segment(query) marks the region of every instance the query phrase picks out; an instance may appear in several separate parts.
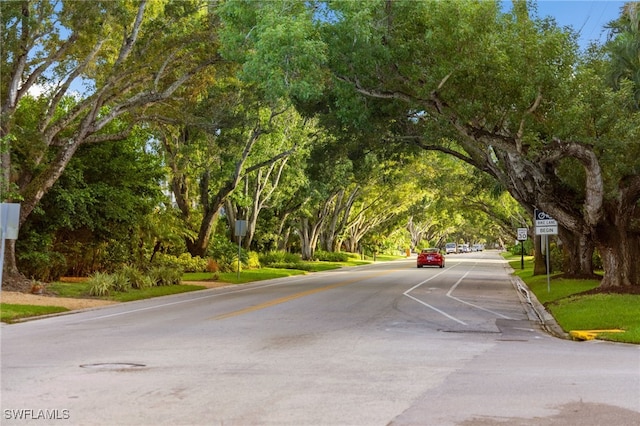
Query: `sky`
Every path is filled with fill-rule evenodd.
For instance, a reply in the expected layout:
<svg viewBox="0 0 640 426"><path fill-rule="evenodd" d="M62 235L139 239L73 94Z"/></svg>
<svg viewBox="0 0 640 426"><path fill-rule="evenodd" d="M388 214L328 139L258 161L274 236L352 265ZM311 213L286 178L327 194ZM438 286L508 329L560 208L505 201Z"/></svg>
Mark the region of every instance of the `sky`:
<svg viewBox="0 0 640 426"><path fill-rule="evenodd" d="M620 14L620 9L626 2L622 1L606 0L537 0L539 17L551 16L555 18L557 23L562 26L570 26L580 33L579 43L581 48L585 49L588 45L590 41L598 40L602 42L606 39L606 32L603 27L609 22L618 18Z"/></svg>

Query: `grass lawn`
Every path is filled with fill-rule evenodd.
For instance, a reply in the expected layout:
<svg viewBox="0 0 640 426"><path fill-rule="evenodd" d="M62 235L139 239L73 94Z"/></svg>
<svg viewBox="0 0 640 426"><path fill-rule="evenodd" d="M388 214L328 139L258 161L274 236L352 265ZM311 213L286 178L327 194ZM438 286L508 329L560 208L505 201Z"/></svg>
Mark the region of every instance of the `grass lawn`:
<svg viewBox="0 0 640 426"><path fill-rule="evenodd" d="M599 333L597 339L640 344L640 295L630 294L580 294L599 287L599 280L564 279L557 274L551 276L549 289L546 275L533 276L533 257L525 257L525 269L521 270L520 255L502 254L514 269L516 274L524 281L537 298L554 317L560 326L567 332L579 330L599 330L622 329L623 333Z"/></svg>
<svg viewBox="0 0 640 426"><path fill-rule="evenodd" d="M304 274L306 271L289 269L271 268L261 268L259 269L247 269L240 271L240 275L236 272L216 273L207 272L185 273L182 278L183 282L196 281L216 281L234 284L240 284L250 282Z"/></svg>
<svg viewBox="0 0 640 426"><path fill-rule="evenodd" d="M19 319L31 317L51 314L69 311L67 308L54 306L46 306L24 305L2 303L0 309L0 322L10 323Z"/></svg>
<svg viewBox="0 0 640 426"><path fill-rule="evenodd" d="M204 289L204 286L183 284L183 285L160 286L141 289L132 289L126 292L115 292L108 296L100 297L98 299L111 300L119 302L124 302L144 299L192 291ZM89 294L90 285L85 281L72 283L64 282L57 282L47 285L47 291L53 292L59 297L82 298L92 298Z"/></svg>

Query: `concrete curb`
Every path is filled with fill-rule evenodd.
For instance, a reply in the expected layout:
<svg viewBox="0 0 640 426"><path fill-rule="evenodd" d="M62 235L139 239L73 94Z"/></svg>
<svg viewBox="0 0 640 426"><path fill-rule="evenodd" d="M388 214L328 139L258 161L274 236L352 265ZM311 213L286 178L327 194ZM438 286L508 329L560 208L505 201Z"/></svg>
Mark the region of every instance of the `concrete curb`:
<svg viewBox="0 0 640 426"><path fill-rule="evenodd" d="M520 277L514 275L514 270L508 266L511 280L526 311L529 320L539 323L542 329L553 336L564 339L572 340L572 337L559 326L555 319L538 300L535 295L528 287Z"/></svg>

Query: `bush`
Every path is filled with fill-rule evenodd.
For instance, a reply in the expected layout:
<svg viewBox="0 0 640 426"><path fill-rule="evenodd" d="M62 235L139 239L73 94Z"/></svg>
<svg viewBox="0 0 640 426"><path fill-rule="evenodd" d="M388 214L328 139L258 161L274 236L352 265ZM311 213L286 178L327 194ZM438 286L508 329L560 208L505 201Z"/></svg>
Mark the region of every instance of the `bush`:
<svg viewBox="0 0 640 426"><path fill-rule="evenodd" d="M68 265L65 256L58 252L52 250L53 243L49 236L38 238L38 235L28 233L24 240L18 239L16 244L19 248L16 252L18 266L20 271L27 277L40 281L49 282L57 280L66 273Z"/></svg>
<svg viewBox="0 0 640 426"><path fill-rule="evenodd" d="M90 286L89 289L89 295L99 297L108 296L114 289L114 280L113 276L105 273L97 272L90 276L88 282Z"/></svg>
<svg viewBox="0 0 640 426"><path fill-rule="evenodd" d="M111 275L113 279L113 289L117 292L127 292L132 288L129 276L121 270L119 270L112 274Z"/></svg>
<svg viewBox="0 0 640 426"><path fill-rule="evenodd" d="M340 252L330 252L321 250L317 250L314 255L315 259L320 261L337 262L346 262L350 259L348 253Z"/></svg>
<svg viewBox="0 0 640 426"><path fill-rule="evenodd" d="M136 268L131 266L126 265L121 268L119 272L123 274L128 278L131 288L138 289L142 289L152 287L154 283L151 277L147 275L143 272Z"/></svg>
<svg viewBox="0 0 640 426"><path fill-rule="evenodd" d="M508 248L509 252L514 255L521 255L522 251L521 244L524 244L524 254L527 255L533 255L534 253L534 246L533 241L529 239L523 242L520 242L517 244Z"/></svg>
<svg viewBox="0 0 640 426"><path fill-rule="evenodd" d="M593 266L594 270L604 270L601 256L597 249L595 249L592 258Z"/></svg>
<svg viewBox="0 0 640 426"><path fill-rule="evenodd" d="M217 262L220 272L233 272L237 270L238 264L238 246L231 242L224 235L216 236L209 249L209 253L213 259ZM241 262L246 262L247 254L242 250L240 256Z"/></svg>
<svg viewBox="0 0 640 426"><path fill-rule="evenodd" d="M209 272L215 273L219 271L220 269L219 265L218 264L214 259L210 258L207 259L207 264L206 271Z"/></svg>
<svg viewBox="0 0 640 426"><path fill-rule="evenodd" d="M198 256L193 257L190 253L182 253L178 258L178 262L184 272L205 272L207 267L207 260L202 258Z"/></svg>
<svg viewBox="0 0 640 426"><path fill-rule="evenodd" d="M188 253L183 253L177 256L161 253L157 253L153 261L154 265L174 268L179 269L185 272L205 272L207 268L207 260L200 257L199 256L193 257Z"/></svg>
<svg viewBox="0 0 640 426"><path fill-rule="evenodd" d="M162 286L177 285L181 283L181 278L183 274L183 270L170 267L162 266L156 266L150 270L149 274L155 286Z"/></svg>
<svg viewBox="0 0 640 426"><path fill-rule="evenodd" d="M258 269L262 266L261 265L258 252L249 252L248 254L246 266L250 269Z"/></svg>
<svg viewBox="0 0 640 426"><path fill-rule="evenodd" d="M562 271L564 268L563 259L564 261L564 254L561 248L559 248L555 243L550 245L550 263L551 271Z"/></svg>
<svg viewBox="0 0 640 426"><path fill-rule="evenodd" d="M272 266L278 264L298 264L302 262L301 257L299 254L284 252L286 251L272 251L259 255L259 261L261 265L265 266L276 267L280 266Z"/></svg>

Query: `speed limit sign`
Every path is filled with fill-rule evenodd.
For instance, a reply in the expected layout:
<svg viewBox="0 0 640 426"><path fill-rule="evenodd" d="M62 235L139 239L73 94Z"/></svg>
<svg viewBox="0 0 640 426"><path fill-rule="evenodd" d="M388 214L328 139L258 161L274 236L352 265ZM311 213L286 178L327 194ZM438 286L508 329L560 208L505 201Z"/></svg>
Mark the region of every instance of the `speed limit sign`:
<svg viewBox="0 0 640 426"><path fill-rule="evenodd" d="M527 232L527 228L518 228L517 231L517 240L520 241L525 241L528 239Z"/></svg>

